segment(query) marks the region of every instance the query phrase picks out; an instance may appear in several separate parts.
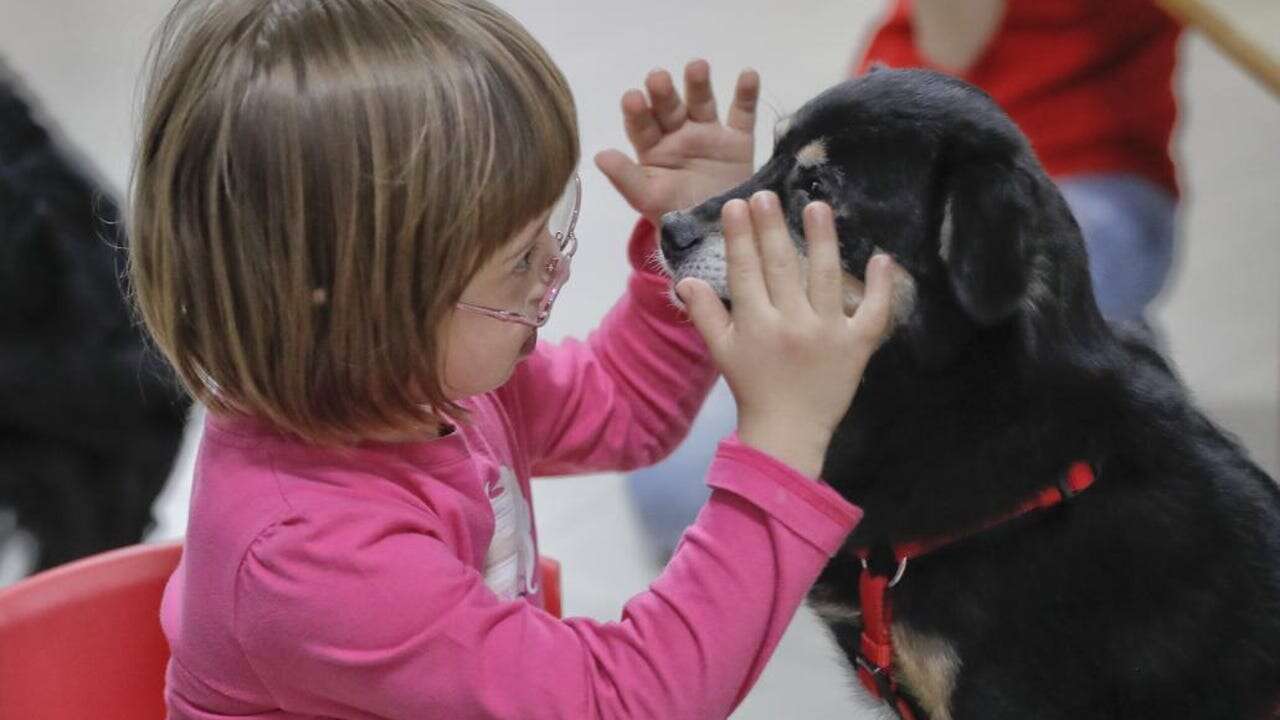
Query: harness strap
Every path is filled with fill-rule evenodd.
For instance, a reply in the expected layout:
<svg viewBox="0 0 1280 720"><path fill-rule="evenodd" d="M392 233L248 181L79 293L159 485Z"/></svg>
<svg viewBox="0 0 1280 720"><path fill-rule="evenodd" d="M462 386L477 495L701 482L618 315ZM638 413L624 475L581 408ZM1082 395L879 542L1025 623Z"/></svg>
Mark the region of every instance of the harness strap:
<svg viewBox="0 0 1280 720"><path fill-rule="evenodd" d="M916 558L958 541L994 528L1018 517L1040 510L1050 508L1074 497L1089 488L1095 480L1094 472L1088 463L1079 460L1071 465L1055 486L1044 488L1006 514L998 516L956 535L942 536L907 542L894 546L894 556L899 562ZM859 551L860 557L866 557L869 551Z"/></svg>
<svg viewBox="0 0 1280 720"><path fill-rule="evenodd" d="M874 696L888 703L902 720L916 720L915 715L900 692L892 671L893 651L891 634L892 610L888 592L890 581L888 576L876 574L864 569L859 577L859 591L863 615L863 625L857 657L857 671L860 682Z"/></svg>
<svg viewBox="0 0 1280 720"><path fill-rule="evenodd" d="M901 543L892 547L892 556L898 562L897 572L891 576L875 570L868 561L872 553L870 548L859 548L854 552L863 566L859 576L859 595L862 612L862 629L856 658L858 679L871 695L887 703L902 720L927 720L923 713L916 713L909 699L903 695L893 673L893 646L891 632L893 613L890 591L902 578L907 562L965 538L984 532L1023 515L1055 506L1089 488L1095 480L1094 471L1088 463L1079 460L1071 465L1055 486L1042 489L1010 512L982 523L962 533Z"/></svg>

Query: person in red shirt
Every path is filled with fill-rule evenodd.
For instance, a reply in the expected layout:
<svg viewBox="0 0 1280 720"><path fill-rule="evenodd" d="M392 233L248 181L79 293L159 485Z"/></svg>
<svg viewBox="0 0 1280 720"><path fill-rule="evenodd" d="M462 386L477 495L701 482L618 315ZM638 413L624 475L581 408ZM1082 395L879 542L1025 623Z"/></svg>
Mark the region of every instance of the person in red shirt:
<svg viewBox="0 0 1280 720"><path fill-rule="evenodd" d="M1147 307L1162 289L1171 267L1178 187L1170 144L1178 113L1172 84L1181 25L1148 0L897 0L853 67L857 75L876 63L897 67L927 67L952 74L986 90L1027 135L1047 172L1056 180L1080 225L1089 253L1096 298L1104 316L1113 322L1145 325Z"/></svg>
<svg viewBox="0 0 1280 720"><path fill-rule="evenodd" d="M1110 321L1151 339L1146 309L1163 288L1171 268L1174 249L1174 223L1179 191L1170 145L1178 112L1172 84L1181 25L1149 0L894 0L853 63L852 75L860 75L876 63L898 68L925 67L954 75L986 90L1027 135L1048 173L1056 181L1081 228L1088 252L1095 296L1102 314ZM713 390L683 445L666 462L628 476L629 491L656 560L666 558L706 497L707 489L686 479L703 476L718 440L731 430L736 416L731 396L721 383Z"/></svg>

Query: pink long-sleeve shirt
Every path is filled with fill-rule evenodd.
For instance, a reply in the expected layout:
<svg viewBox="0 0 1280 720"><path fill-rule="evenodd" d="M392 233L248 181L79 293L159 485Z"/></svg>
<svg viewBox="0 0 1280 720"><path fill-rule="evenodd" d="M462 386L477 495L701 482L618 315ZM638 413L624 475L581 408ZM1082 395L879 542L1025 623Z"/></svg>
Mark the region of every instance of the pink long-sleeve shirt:
<svg viewBox="0 0 1280 720"><path fill-rule="evenodd" d="M862 514L828 487L731 438L721 445L707 478L713 494L663 573L647 591L629 600L618 622L555 618L542 609L528 484L532 476L623 469L656 462L683 437L715 375L700 337L666 297L667 281L643 270L654 229L642 221L630 241L633 272L626 294L585 343L540 344L505 386L465 402L472 418L446 437L419 443L367 443L339 450L309 446L246 418L210 417L198 455L184 555L165 592L160 619L172 650L166 692L170 718L536 719L653 718L672 720L727 717L755 681L811 583Z"/></svg>

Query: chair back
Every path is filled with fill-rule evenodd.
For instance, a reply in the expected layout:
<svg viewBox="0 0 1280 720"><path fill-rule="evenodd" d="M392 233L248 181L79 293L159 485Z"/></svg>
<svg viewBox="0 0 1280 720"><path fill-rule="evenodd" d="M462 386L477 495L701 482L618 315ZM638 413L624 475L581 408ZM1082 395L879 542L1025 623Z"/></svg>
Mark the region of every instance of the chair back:
<svg viewBox="0 0 1280 720"><path fill-rule="evenodd" d="M27 578L0 591L0 718L55 720L164 720L163 688L169 651L158 620L163 588L181 556L181 543L136 545L88 557Z"/></svg>
<svg viewBox="0 0 1280 720"><path fill-rule="evenodd" d="M137 545L92 556L35 575L0 591L0 719L81 720L165 720L163 693L169 650L158 619L162 592L181 555L181 543ZM554 616L562 613L560 564L544 555L539 560L544 606Z"/></svg>

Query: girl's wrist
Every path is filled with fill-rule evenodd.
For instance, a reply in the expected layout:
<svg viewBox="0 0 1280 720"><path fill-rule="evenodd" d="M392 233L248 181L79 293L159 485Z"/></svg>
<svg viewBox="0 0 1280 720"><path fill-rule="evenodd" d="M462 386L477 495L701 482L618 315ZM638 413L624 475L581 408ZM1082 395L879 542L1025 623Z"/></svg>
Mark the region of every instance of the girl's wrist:
<svg viewBox="0 0 1280 720"><path fill-rule="evenodd" d="M739 426L738 437L741 442L771 456L807 476L816 479L820 476L827 449L831 438L831 431L802 424L778 422L754 422L744 419Z"/></svg>

